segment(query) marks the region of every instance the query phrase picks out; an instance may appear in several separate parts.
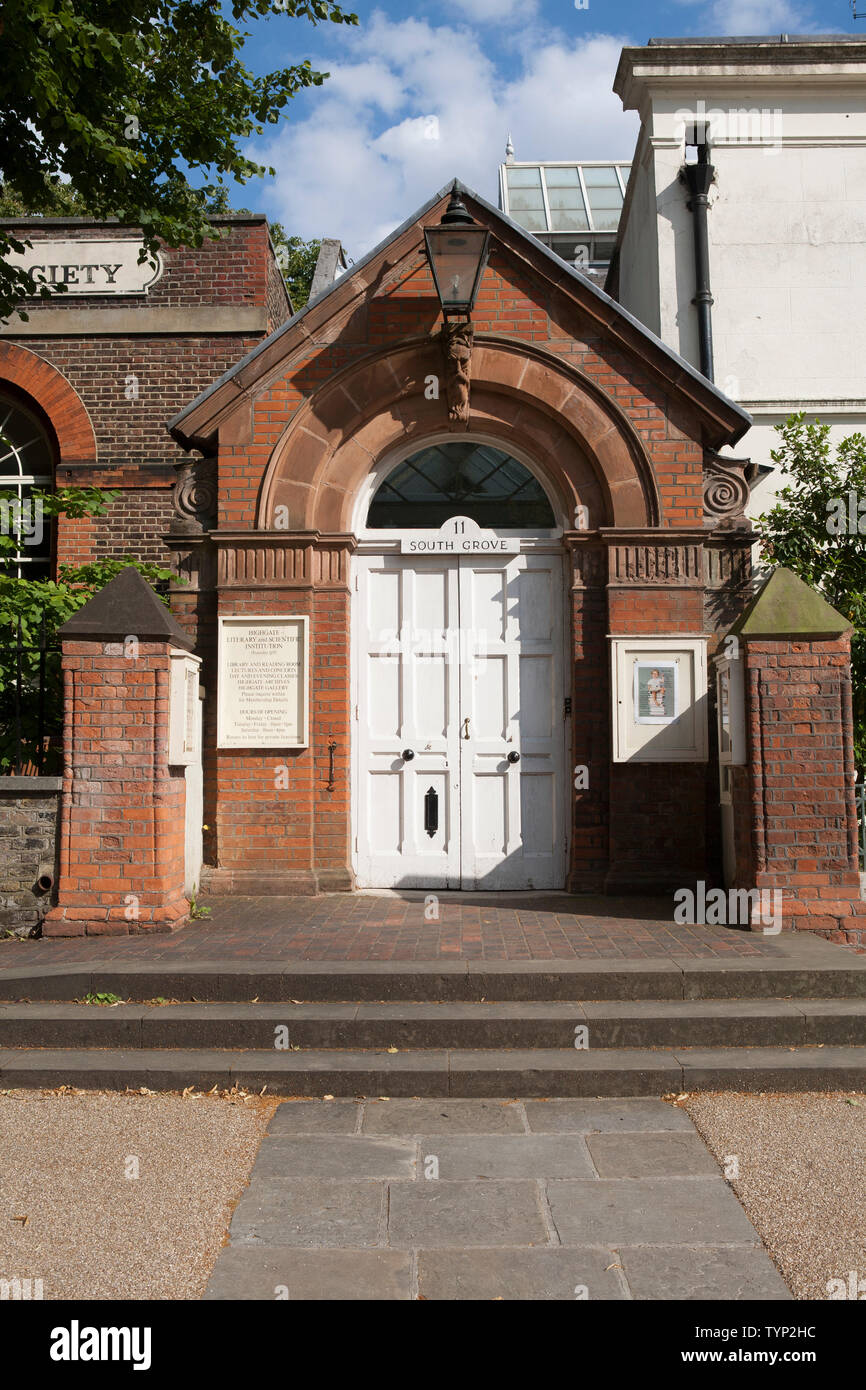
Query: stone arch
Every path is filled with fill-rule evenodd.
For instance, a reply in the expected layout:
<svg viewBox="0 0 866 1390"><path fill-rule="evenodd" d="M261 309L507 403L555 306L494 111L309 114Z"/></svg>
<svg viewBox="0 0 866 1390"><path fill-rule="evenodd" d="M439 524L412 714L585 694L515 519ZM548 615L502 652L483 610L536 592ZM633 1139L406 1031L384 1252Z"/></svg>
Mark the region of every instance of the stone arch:
<svg viewBox="0 0 866 1390"><path fill-rule="evenodd" d="M491 335L479 335L473 355L470 426L453 426L456 434L478 433L516 445L536 460L568 509L586 505L590 528L602 525L642 527L660 524L660 502L652 467L637 433L619 406L587 375L537 346ZM367 358L343 370L305 402L272 451L261 490L257 526L272 530L277 507L285 508L280 525L291 530L345 533L351 531L355 495L379 460L402 445L417 446L449 425L443 382L439 400L425 399L425 382L442 374L442 361L437 340L424 338Z"/></svg>
<svg viewBox="0 0 866 1390"><path fill-rule="evenodd" d="M55 438L59 466L79 464L95 465L97 458L97 443L90 417L79 395L65 377L53 366L33 352L16 344L0 341L0 389L7 384L35 404Z"/></svg>

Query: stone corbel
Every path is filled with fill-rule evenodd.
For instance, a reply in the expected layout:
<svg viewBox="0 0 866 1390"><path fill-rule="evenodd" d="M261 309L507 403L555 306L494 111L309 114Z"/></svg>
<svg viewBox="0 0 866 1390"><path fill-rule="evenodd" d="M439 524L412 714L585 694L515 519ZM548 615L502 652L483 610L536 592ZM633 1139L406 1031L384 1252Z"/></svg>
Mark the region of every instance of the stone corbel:
<svg viewBox="0 0 866 1390"><path fill-rule="evenodd" d="M747 458L731 458L706 448L703 458L703 491L704 523L708 528L721 525L751 529L751 523L745 515L745 508L748 502L752 483L758 474L758 465Z"/></svg>
<svg viewBox="0 0 866 1390"><path fill-rule="evenodd" d="M173 493L174 514L170 526L170 534L175 535L199 535L211 529L216 522L218 506L217 464L215 459L192 459L180 465Z"/></svg>

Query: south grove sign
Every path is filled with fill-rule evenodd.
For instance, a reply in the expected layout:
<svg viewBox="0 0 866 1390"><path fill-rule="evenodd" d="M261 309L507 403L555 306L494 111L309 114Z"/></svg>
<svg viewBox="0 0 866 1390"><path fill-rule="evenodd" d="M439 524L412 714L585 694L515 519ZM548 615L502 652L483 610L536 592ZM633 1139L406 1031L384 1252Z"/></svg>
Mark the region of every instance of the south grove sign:
<svg viewBox="0 0 866 1390"><path fill-rule="evenodd" d="M161 276L164 268L161 256L157 253L155 265L150 259L139 262L142 241L128 239L88 240L37 239L24 252L8 254L7 261L27 270L34 284L34 295L44 286L65 286L69 295L144 295Z"/></svg>
<svg viewBox="0 0 866 1390"><path fill-rule="evenodd" d="M401 554L513 554L520 552L520 539L516 537L500 537L490 530L481 528L472 518L460 516L450 517L438 530L414 530L401 537Z"/></svg>

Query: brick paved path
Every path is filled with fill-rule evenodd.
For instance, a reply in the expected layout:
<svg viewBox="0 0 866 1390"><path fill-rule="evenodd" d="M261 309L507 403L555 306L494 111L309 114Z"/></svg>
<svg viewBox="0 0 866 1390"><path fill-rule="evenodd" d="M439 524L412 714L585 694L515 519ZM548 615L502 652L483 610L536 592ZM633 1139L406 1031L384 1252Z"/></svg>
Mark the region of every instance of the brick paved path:
<svg viewBox="0 0 866 1390"><path fill-rule="evenodd" d="M0 943L0 969L37 964L74 964L96 959L178 964L209 960L433 961L458 959L504 961L593 959L632 960L685 956L718 960L773 955L778 938L728 928L674 924L671 899L504 895L441 895L438 921L426 921L424 896L403 897L362 894L334 894L317 897L212 898L212 915L171 934Z"/></svg>

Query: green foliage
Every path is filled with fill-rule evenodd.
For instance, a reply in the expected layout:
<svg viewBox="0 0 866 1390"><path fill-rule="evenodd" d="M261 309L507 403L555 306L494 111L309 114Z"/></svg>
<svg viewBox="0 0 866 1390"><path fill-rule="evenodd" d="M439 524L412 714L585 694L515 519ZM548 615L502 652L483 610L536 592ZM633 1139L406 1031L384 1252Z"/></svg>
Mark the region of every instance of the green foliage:
<svg viewBox="0 0 866 1390"><path fill-rule="evenodd" d="M298 236L287 236L281 224L277 222L271 225L271 236L276 249L279 263L290 294L293 309L296 313L305 306L308 301L321 245L321 239L304 240Z"/></svg>
<svg viewBox="0 0 866 1390"><path fill-rule="evenodd" d="M818 421L809 424L801 412L775 427L782 441L770 456L789 478L772 508L756 525L764 557L773 566L784 565L821 593L824 598L852 623L852 676L854 692L855 759L859 769L866 767L866 513L858 520L866 510L866 438L858 432L840 441L834 451L829 438L829 426ZM849 515L853 521L853 529L847 526Z"/></svg>
<svg viewBox="0 0 866 1390"><path fill-rule="evenodd" d="M79 193L71 185L43 175L41 187L36 183L27 200L10 182L5 182L0 189L0 217L9 218L35 216L68 217L89 215L90 211Z"/></svg>
<svg viewBox="0 0 866 1390"><path fill-rule="evenodd" d="M121 997L111 992L95 992L91 991L85 996L81 1002L90 1005L95 1005L105 1007L111 1007L124 1002Z"/></svg>
<svg viewBox="0 0 866 1390"><path fill-rule="evenodd" d="M198 901L197 894L197 885L194 885L189 898L189 915L191 920L205 919L211 916L211 908L203 905Z"/></svg>
<svg viewBox="0 0 866 1390"><path fill-rule="evenodd" d="M61 755L58 737L62 728L62 683L57 634L59 628L123 569L133 565L152 586L164 589L172 575L169 569L127 557L101 560L80 566L61 566L57 579L19 578L0 572L0 774L9 772L14 765L16 747L15 694L18 662L17 639L19 624L22 647L21 672L24 695L20 710L24 761L37 762L38 709L37 698L40 681L40 666L44 664L45 686L44 707L45 733L52 736L42 768L46 774L60 771ZM63 514L72 517L101 516L120 494L93 488L63 488L52 494L34 494L43 502L45 519ZM0 534L0 559L15 548L15 536ZM0 502L10 494L0 491Z"/></svg>
<svg viewBox="0 0 866 1390"><path fill-rule="evenodd" d="M160 238L170 246L197 245L220 234L207 220L207 201L230 179L241 183L274 171L245 157L243 143L283 119L285 107L297 92L323 83L328 74L316 71L307 60L256 77L240 60L249 32L237 26L264 19L282 25L288 17L355 25L358 18L328 0L156 0L5 0L2 23L3 78L0 87L0 166L3 181L28 210L59 196L58 186L68 181L92 217L112 217L143 229L146 255L155 253ZM0 317L8 317L34 289L25 271L0 260ZM25 243L0 228L0 258L25 249ZM187 172L207 179L203 188L192 187ZM52 288L42 285L39 295L49 298Z"/></svg>

